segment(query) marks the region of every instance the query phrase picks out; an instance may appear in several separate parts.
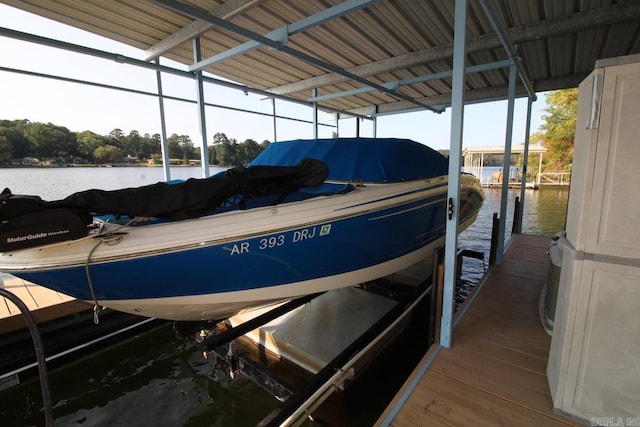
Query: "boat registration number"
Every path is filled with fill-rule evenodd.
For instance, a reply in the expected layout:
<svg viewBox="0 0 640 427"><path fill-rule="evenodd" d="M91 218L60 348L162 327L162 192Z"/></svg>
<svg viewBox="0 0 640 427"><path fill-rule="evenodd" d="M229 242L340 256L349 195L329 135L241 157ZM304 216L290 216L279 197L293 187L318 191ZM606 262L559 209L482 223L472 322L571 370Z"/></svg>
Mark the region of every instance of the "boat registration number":
<svg viewBox="0 0 640 427"><path fill-rule="evenodd" d="M236 255L248 253L254 250L267 250L283 246L287 244L294 244L330 234L331 230L331 224L324 224L324 225L301 229L286 233L273 235L257 239L257 241L245 241L234 243L231 248L230 255Z"/></svg>

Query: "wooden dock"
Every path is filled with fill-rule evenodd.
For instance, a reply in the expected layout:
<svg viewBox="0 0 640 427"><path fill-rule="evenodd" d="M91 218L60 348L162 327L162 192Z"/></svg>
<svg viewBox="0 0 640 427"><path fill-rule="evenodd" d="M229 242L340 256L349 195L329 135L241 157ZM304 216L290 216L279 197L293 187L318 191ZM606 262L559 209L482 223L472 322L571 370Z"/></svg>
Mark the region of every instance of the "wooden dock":
<svg viewBox="0 0 640 427"><path fill-rule="evenodd" d="M38 324L55 319L92 309L92 305L75 299L71 297L12 276L3 278L2 285L6 290L11 292L21 299L33 315L34 319ZM19 309L10 301L4 297L0 297L0 335L24 328L26 327L26 323Z"/></svg>
<svg viewBox="0 0 640 427"><path fill-rule="evenodd" d="M546 367L551 338L545 332L538 314L540 293L547 279L549 260L546 252L550 243L550 237L518 235L512 242L505 256L503 265L495 268L454 330L452 348L444 348L434 344L376 424L380 426L461 426L465 425L484 426L578 426L575 422L554 413L546 375Z"/></svg>

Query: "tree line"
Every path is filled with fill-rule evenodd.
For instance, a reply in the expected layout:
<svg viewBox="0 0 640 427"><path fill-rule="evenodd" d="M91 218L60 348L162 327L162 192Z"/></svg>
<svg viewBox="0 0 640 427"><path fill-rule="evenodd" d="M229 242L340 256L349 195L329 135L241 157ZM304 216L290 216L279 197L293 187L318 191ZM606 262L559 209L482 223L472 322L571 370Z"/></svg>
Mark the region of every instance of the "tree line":
<svg viewBox="0 0 640 427"><path fill-rule="evenodd" d="M41 163L46 160L58 163L118 164L126 161L141 162L150 160L156 163L161 163L161 134L140 134L136 129L126 134L120 129L116 128L107 135L101 135L91 131L73 132L65 127L50 123L32 122L26 119L21 120L0 120L0 165L8 165L25 158L35 158ZM266 140L260 144L251 138L239 143L235 138L229 138L223 133L216 133L208 149L207 157L211 165L232 166L246 164L258 155L270 142ZM169 159L177 159L180 163L188 164L190 160L201 160L200 148L195 146L189 135L179 135L174 133L166 139Z"/></svg>
<svg viewBox="0 0 640 427"><path fill-rule="evenodd" d="M29 157L40 159L60 159L64 162L101 164L110 163L120 163L127 159L138 161L152 160L161 164L161 138L159 134L140 134L136 129L126 134L120 129L114 129L107 135L100 135L88 130L80 132L73 132L64 127L49 123L33 122L22 120L0 120L0 165L10 165L14 160ZM530 143L540 142L547 150L543 157L543 171L564 172L571 172L576 119L578 90L574 88L551 92L545 95L547 106L539 131L531 134ZM259 144L254 139L248 139L240 143L235 139L229 138L223 133L216 133L208 148L207 156L210 165L233 166L246 164L258 155L270 142L266 140ZM201 160L200 147L196 147L188 135L173 134L167 138L169 158L174 159L186 164L191 160ZM485 156L485 166L502 165L502 155ZM537 170L538 156L530 156L528 170L532 173ZM446 156L449 150L438 150Z"/></svg>

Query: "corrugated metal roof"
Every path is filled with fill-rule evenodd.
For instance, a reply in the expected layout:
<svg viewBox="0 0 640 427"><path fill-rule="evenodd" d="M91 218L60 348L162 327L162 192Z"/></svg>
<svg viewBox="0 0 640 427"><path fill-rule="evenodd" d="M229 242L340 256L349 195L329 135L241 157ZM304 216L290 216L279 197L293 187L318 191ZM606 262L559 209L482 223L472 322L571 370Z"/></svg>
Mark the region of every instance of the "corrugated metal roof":
<svg viewBox="0 0 640 427"><path fill-rule="evenodd" d="M448 105L451 92L450 77L427 81L424 77L452 70L454 14L454 0L383 0L304 26L305 22L333 9L353 5L354 1L324 0L229 0L225 1L186 0L177 4L207 14L244 31L240 34L173 10L155 1L97 0L0 0L6 4L116 40L147 51L148 60L159 54L186 65L194 64L192 39L199 35L203 60L221 54L222 61L206 67L204 71L251 87L307 101L315 88L320 98L319 105L361 114L386 113L418 108L422 105L435 106ZM496 0L491 2L498 18L502 20L535 90L544 91L576 86L593 68L597 59L640 53L640 0ZM469 0L467 32L467 67L509 59L479 0ZM466 98L472 100L505 98L508 84L508 69L501 68L467 75ZM282 31L272 37L273 46L262 45L234 56L228 51L248 42L247 34L265 35L276 30ZM301 53L303 59L290 55L291 51ZM518 86L518 94L524 94L524 87ZM375 89L366 91L368 81ZM395 90L381 90L395 85ZM311 64L305 58L315 59Z"/></svg>

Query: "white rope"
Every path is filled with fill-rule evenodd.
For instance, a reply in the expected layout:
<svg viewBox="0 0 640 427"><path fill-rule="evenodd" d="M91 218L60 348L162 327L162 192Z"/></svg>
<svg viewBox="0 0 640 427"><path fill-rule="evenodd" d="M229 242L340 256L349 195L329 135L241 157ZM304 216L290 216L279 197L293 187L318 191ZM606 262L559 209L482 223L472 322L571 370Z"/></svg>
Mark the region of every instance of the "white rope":
<svg viewBox="0 0 640 427"><path fill-rule="evenodd" d="M96 326L99 322L99 315L103 308L99 304L98 300L96 296L89 268L92 255L102 243L109 245L115 245L121 241L126 232L120 232L118 231L128 226L134 222L137 218L133 218L125 224L108 233L98 235L93 237L99 239L88 254L85 264L85 271L89 288L94 304L94 314L93 319Z"/></svg>

